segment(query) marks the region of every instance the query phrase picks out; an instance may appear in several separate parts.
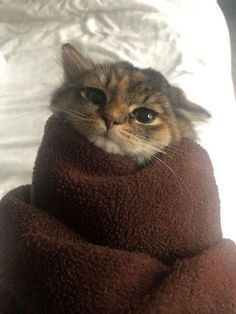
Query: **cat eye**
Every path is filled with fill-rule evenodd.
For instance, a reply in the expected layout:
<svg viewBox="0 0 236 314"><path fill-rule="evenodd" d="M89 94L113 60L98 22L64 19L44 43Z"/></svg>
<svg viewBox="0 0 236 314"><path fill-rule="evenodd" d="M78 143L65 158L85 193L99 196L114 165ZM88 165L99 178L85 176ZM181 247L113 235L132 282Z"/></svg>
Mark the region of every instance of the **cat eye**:
<svg viewBox="0 0 236 314"><path fill-rule="evenodd" d="M137 120L138 122L148 124L146 123L150 123L156 118L157 114L154 110L148 108L142 107L140 108L138 108L133 111L131 116Z"/></svg>
<svg viewBox="0 0 236 314"><path fill-rule="evenodd" d="M97 88L87 87L81 93L81 94L85 99L90 101L91 102L96 105L105 105L107 100L106 97L105 93L101 90Z"/></svg>

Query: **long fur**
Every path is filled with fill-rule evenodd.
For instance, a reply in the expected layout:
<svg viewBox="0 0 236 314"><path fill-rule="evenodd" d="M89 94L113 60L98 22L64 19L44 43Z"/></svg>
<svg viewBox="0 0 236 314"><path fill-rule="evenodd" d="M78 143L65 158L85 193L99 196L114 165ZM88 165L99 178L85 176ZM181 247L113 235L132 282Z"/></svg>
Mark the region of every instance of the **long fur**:
<svg viewBox="0 0 236 314"><path fill-rule="evenodd" d="M51 109L64 117L79 133L97 146L109 153L114 153L130 157L139 163L143 163L149 160L156 154L162 152L170 145L176 145L184 138L196 139L195 124L206 120L211 116L205 109L187 100L182 90L169 84L166 78L159 72L152 69L140 69L127 62L96 64L81 54L69 43L62 46L62 60L64 71L64 82L54 93L51 103ZM145 108L155 113L155 118L147 123L140 122L134 113L141 108ZM101 99L94 103L89 96L91 91L99 94Z"/></svg>

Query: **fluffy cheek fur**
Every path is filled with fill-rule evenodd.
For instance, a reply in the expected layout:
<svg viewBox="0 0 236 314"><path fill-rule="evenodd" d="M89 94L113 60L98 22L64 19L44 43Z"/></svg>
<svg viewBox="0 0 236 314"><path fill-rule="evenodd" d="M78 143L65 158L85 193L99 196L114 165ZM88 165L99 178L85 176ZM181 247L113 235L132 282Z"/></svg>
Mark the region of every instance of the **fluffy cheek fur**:
<svg viewBox="0 0 236 314"><path fill-rule="evenodd" d="M62 85L53 95L51 105L52 111L63 113L66 118L75 129L88 140L108 153L113 153L131 157L139 163L144 163L155 155L163 151L168 145L176 145L184 136L195 140L196 136L193 123L204 121L210 117L209 113L202 108L188 101L181 89L171 86L162 74L152 69L140 69L127 62L96 64L91 60L85 57L69 44L65 44L62 48L62 62L64 70L64 81ZM141 108L141 116L137 116L137 108ZM145 115L149 111L151 118ZM147 111L142 113L143 108Z"/></svg>
<svg viewBox="0 0 236 314"><path fill-rule="evenodd" d="M126 151L124 154L128 155L134 159L139 163L144 163L149 160L155 155L163 151L164 148L168 146L171 142L171 133L169 128L167 124L159 120L157 125L136 125L134 126L130 125L128 129L129 133L125 132L124 139L123 139L126 144Z"/></svg>
<svg viewBox="0 0 236 314"><path fill-rule="evenodd" d="M167 124L160 120L159 120L157 125L149 126L140 125L133 121L129 121L121 125L115 125L107 132L104 121L98 114L87 115L90 117L87 121L72 119L71 121L75 129L88 140L98 147L109 153L119 154L130 157L140 164L145 162L150 159L156 154L162 152L163 149L171 143L171 131Z"/></svg>

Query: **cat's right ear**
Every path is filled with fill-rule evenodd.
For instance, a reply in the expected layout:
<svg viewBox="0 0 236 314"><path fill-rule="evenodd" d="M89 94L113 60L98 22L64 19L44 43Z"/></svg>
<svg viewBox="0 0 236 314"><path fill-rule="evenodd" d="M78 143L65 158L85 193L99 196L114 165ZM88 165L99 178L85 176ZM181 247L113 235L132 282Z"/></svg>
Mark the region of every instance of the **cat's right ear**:
<svg viewBox="0 0 236 314"><path fill-rule="evenodd" d="M77 81L80 74L86 71L92 70L94 66L93 62L89 59L85 57L76 50L73 46L68 43L62 45L62 60L64 72L64 75L66 82L73 82Z"/></svg>

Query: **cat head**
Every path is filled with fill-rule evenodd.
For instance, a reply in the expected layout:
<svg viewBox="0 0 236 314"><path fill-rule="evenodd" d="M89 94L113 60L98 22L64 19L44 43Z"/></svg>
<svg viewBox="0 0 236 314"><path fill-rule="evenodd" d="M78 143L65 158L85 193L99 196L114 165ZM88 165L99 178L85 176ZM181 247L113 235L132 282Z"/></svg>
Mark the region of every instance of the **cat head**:
<svg viewBox="0 0 236 314"><path fill-rule="evenodd" d="M91 60L81 54L69 43L62 46L62 59L64 71L64 82L56 91L52 97L51 110L64 116L78 132L88 140L109 153L113 153L131 157L139 163L149 160L156 154L163 151L167 146L176 144L184 137L195 138L194 126L196 122L205 121L210 117L209 113L201 107L187 100L182 90L169 84L165 77L159 72L152 69L140 69L127 62L123 62L96 64Z"/></svg>

